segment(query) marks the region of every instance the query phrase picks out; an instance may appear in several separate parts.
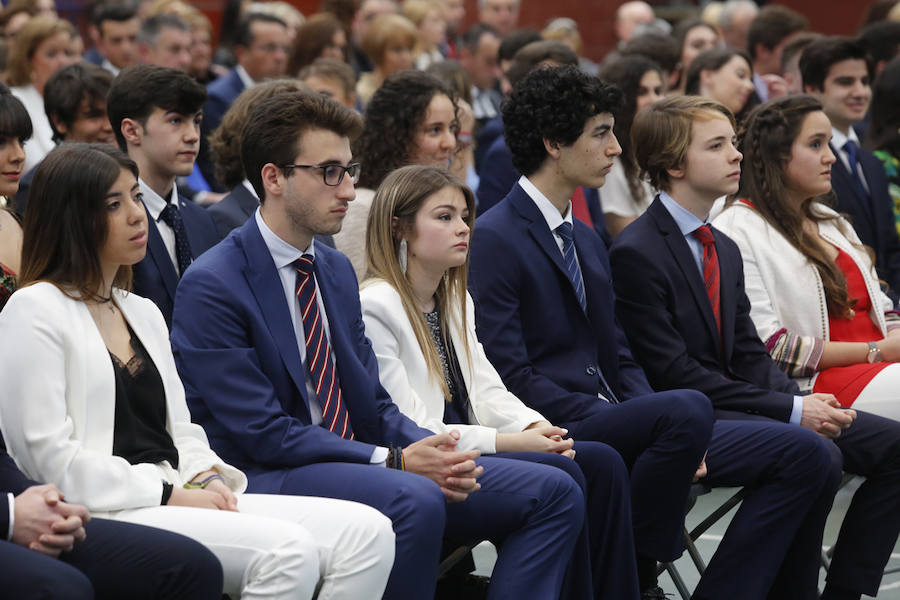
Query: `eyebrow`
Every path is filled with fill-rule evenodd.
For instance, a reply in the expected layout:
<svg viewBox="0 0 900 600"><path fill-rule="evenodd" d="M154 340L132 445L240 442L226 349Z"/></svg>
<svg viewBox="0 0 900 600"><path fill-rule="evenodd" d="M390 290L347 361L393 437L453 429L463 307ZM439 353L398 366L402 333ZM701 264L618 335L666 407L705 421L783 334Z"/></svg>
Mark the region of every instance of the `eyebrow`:
<svg viewBox="0 0 900 600"><path fill-rule="evenodd" d="M605 123L604 123L595 127L592 131L592 133L595 133L608 131L612 129L612 125Z"/></svg>

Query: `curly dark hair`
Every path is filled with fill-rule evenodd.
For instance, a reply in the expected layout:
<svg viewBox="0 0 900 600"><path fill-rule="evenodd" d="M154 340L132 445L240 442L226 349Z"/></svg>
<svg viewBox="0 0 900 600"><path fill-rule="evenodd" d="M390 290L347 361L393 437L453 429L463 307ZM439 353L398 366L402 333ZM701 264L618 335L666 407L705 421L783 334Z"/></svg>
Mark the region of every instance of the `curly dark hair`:
<svg viewBox="0 0 900 600"><path fill-rule="evenodd" d="M586 74L574 66L536 68L518 83L502 108L505 138L512 155L513 164L519 172L527 176L533 174L544 162L548 155L544 145L546 139L570 146L582 135L586 122L594 116L603 113L618 113L623 103L623 94L618 88Z"/></svg>
<svg viewBox="0 0 900 600"><path fill-rule="evenodd" d="M454 105L454 117L458 117L457 98L452 89L437 77L421 71L407 70L389 76L375 93L366 108L365 125L362 133L353 146L354 157L363 165L359 183L361 187L376 189L391 171L408 164L416 132L423 122L429 105L433 97L438 94L446 95Z"/></svg>

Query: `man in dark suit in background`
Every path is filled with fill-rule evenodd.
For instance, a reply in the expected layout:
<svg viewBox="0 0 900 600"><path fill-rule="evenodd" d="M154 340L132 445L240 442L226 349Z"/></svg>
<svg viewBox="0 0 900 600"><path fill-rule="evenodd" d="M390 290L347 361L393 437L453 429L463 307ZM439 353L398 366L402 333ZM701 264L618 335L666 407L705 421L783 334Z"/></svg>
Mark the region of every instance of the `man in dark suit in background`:
<svg viewBox="0 0 900 600"><path fill-rule="evenodd" d="M573 218L569 199L577 186L600 187L621 149L613 132L613 113L622 101L619 90L568 66L533 70L514 90L503 110L507 139L516 166L523 175L506 198L477 220L472 244L470 289L475 301L479 338L510 391L578 439L604 441L618 450L631 470L634 533L643 599L665 598L655 579L656 561L672 561L680 555L685 502L694 469L708 447L711 468L707 480L714 485L753 485L755 491L745 500L694 595L694 599L765 598L780 569L802 564L803 573L783 579L778 598L814 598L817 560L823 525L841 474L832 468L826 442L814 433L790 435L771 426L729 422L712 422L712 407L706 395L681 388L655 393L631 354L624 332L615 320L613 291L605 245L593 230Z"/></svg>
<svg viewBox="0 0 900 600"><path fill-rule="evenodd" d="M720 418L748 418L769 420L785 430L806 428L832 439L832 469L865 476L868 482L854 496L839 537L823 600L876 594L880 578L900 531L900 423L860 411L850 426L850 411L843 411L832 394L801 394L797 385L775 364L758 335L750 314L750 304L744 290L742 257L736 243L704 222L717 197L736 190L740 156L729 140L721 140L723 151L711 150L710 123L727 123L711 101L685 97L665 99L638 116L631 130L639 164L660 194L641 217L623 231L613 245L610 256L617 299L617 312L635 355L656 390L689 387L708 395ZM683 158L671 151L673 141L689 131L692 139ZM719 275L705 276L704 267L710 268L706 244L713 247ZM709 281L718 282L718 312L711 302ZM818 552L814 548L809 557L813 572L818 574ZM707 243L699 241L699 228L710 231ZM711 451L709 462L712 474L720 470ZM763 464L765 453L753 452L753 461Z"/></svg>
<svg viewBox="0 0 900 600"><path fill-rule="evenodd" d="M244 17L239 25L234 49L237 65L230 72L210 83L207 88L208 97L203 109L200 153L197 163L205 179L216 192L225 192L229 190L216 181L215 172L208 146L208 138L220 124L227 110L243 90L267 79L285 76L291 50L287 26L280 18L260 13L253 13Z"/></svg>
<svg viewBox="0 0 900 600"><path fill-rule="evenodd" d="M837 159L832 166L832 186L837 199L837 210L848 215L855 230L862 242L874 251L877 274L890 286L886 291L896 304L900 293L900 243L893 213L893 205L883 164L869 151L862 148L853 125L865 118L871 100L870 71L867 52L861 43L853 39L835 36L813 41L802 53L799 64L805 90L821 101L825 112L832 124L831 148Z"/></svg>
<svg viewBox="0 0 900 600"><path fill-rule="evenodd" d="M0 561L2 565L3 595L21 600L44 600L49 599L90 600L95 597L166 598L213 600L221 595L223 577L221 565L212 553L197 542L173 533L123 522L99 519L90 520L86 507L64 502L62 493L52 484L41 485L29 479L18 469L6 450L4 441L0 435L0 537Z"/></svg>
<svg viewBox="0 0 900 600"><path fill-rule="evenodd" d="M170 326L176 287L179 279L193 260L220 240L211 218L202 207L179 195L175 182L177 176L189 175L193 170L199 144L201 109L206 95L203 87L186 74L174 69L147 65L140 65L122 72L114 81L107 100L107 110L118 144L138 165L140 172L139 182L143 201L148 213L148 247L146 257L134 266L134 292L154 300Z"/></svg>

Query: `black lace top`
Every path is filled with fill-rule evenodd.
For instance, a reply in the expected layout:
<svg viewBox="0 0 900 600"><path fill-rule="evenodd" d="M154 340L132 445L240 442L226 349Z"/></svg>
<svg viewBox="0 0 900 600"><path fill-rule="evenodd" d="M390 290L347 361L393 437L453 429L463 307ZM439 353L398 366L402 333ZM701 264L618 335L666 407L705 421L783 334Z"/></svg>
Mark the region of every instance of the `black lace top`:
<svg viewBox="0 0 900 600"><path fill-rule="evenodd" d="M168 462L174 468L178 467L178 452L166 428L166 414L165 393L162 380L156 368L139 339L129 327L134 356L125 364L110 352L110 356L114 367L116 396L113 447L113 454L126 459L130 464Z"/></svg>
<svg viewBox="0 0 900 600"><path fill-rule="evenodd" d="M17 282L16 275L4 265L0 263L0 310L2 310L9 298L16 289L17 287Z"/></svg>

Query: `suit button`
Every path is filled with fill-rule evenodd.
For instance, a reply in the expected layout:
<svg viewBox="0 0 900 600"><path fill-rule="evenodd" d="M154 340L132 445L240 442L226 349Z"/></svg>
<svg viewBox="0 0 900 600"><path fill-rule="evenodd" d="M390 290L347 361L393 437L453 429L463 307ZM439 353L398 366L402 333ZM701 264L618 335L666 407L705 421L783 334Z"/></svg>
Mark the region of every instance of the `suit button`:
<svg viewBox="0 0 900 600"><path fill-rule="evenodd" d="M597 372L596 368L592 365L588 365L586 368L586 374L590 376L594 376Z"/></svg>

